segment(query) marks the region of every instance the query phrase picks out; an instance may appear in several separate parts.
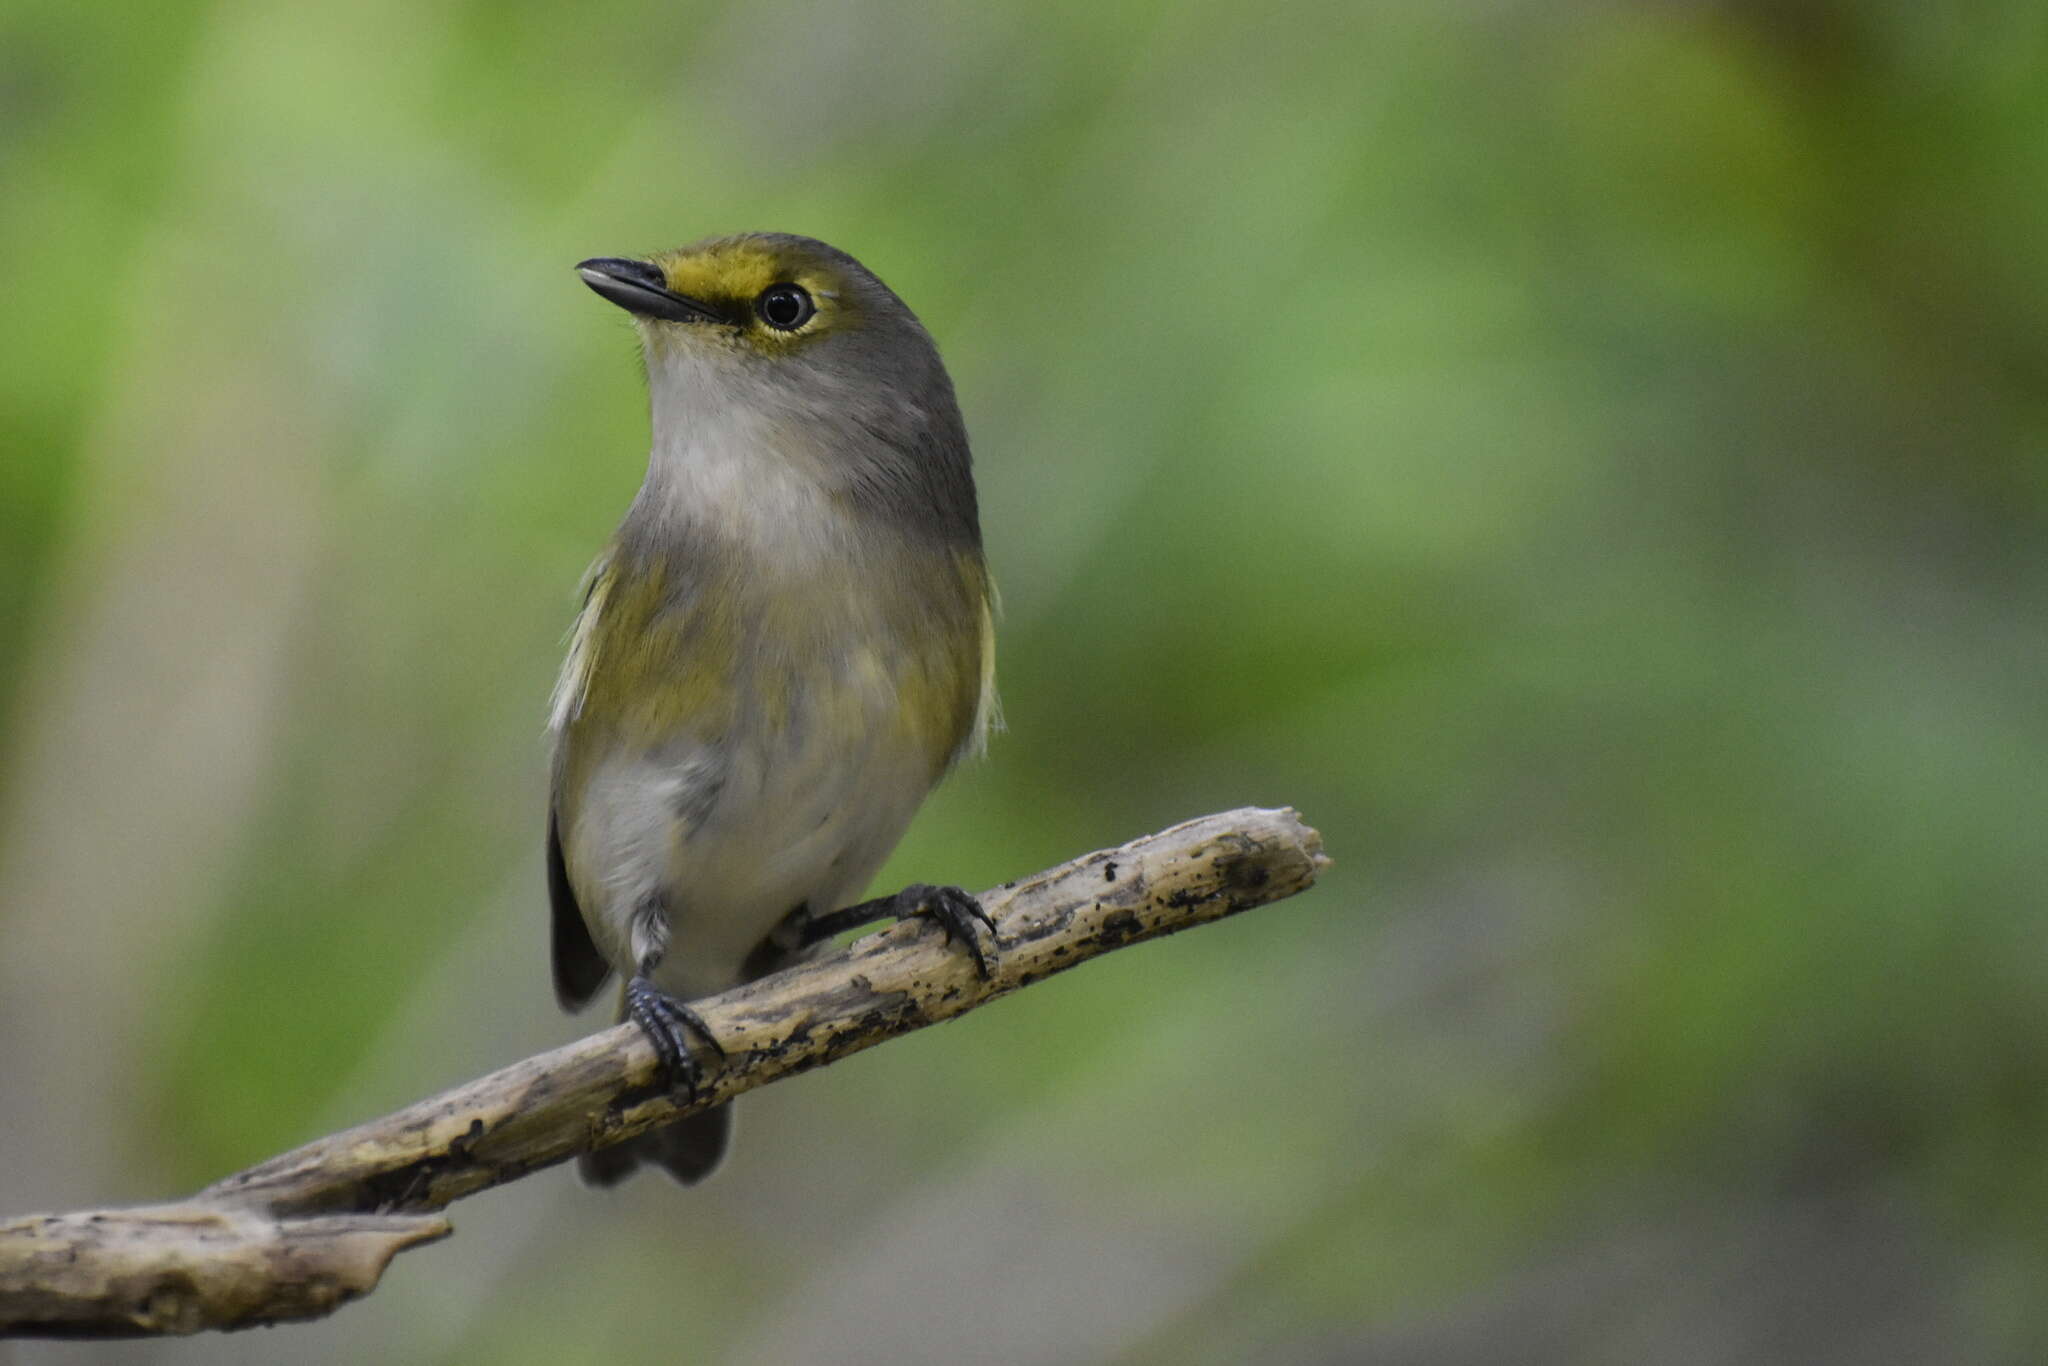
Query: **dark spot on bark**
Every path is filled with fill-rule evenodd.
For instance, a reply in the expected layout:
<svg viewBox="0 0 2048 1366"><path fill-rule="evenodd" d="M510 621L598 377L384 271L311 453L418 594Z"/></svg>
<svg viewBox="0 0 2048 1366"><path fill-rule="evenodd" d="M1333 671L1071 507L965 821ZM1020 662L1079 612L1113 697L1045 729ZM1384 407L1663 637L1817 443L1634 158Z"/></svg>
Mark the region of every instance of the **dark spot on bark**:
<svg viewBox="0 0 2048 1366"><path fill-rule="evenodd" d="M451 1140L449 1144L450 1159L468 1160L471 1155L473 1144L484 1135L484 1126L481 1119L472 1119L465 1132Z"/></svg>
<svg viewBox="0 0 2048 1366"><path fill-rule="evenodd" d="M1104 947L1113 948L1122 945L1143 932L1142 923L1134 912L1126 910L1116 912L1105 918L1096 938Z"/></svg>
<svg viewBox="0 0 2048 1366"><path fill-rule="evenodd" d="M1224 862L1222 869L1224 884L1232 890L1249 891L1262 887L1270 881L1270 870L1248 857Z"/></svg>
<svg viewBox="0 0 2048 1366"><path fill-rule="evenodd" d="M437 1173L450 1165L447 1157L425 1158L392 1170L371 1175L360 1183L360 1195L355 1198L336 1202L335 1207L383 1212L416 1209Z"/></svg>

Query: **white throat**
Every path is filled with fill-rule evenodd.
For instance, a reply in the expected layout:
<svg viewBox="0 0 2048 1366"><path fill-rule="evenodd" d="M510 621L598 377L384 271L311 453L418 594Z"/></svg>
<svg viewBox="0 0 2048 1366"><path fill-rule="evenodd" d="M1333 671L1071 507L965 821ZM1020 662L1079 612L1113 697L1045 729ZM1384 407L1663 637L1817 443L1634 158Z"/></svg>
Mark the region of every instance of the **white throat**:
<svg viewBox="0 0 2048 1366"><path fill-rule="evenodd" d="M767 563L795 568L812 562L839 541L845 514L831 492L832 466L814 428L782 408L760 373L743 364L672 353L650 361L652 440L647 478L639 500L660 518L709 528L762 551Z"/></svg>

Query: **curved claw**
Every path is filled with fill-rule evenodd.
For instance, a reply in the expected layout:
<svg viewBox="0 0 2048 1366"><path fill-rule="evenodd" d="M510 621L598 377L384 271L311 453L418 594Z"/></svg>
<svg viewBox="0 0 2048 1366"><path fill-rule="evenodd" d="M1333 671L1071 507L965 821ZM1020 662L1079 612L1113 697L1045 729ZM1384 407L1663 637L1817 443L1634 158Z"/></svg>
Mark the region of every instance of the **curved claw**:
<svg viewBox="0 0 2048 1366"><path fill-rule="evenodd" d="M725 1050L692 1008L654 986L645 976L636 976L627 983L625 999L628 1016L648 1038L669 1077L671 1087L689 1100L697 1099L703 1080L703 1070L688 1045L692 1033L723 1062L726 1057Z"/></svg>
<svg viewBox="0 0 2048 1366"><path fill-rule="evenodd" d="M958 940L966 944L982 980L988 980L992 974L990 959L997 939L995 924L975 898L959 887L912 884L895 895L895 913L900 920L923 914L941 925L949 943ZM980 936L980 930L987 930L991 948L984 951Z"/></svg>

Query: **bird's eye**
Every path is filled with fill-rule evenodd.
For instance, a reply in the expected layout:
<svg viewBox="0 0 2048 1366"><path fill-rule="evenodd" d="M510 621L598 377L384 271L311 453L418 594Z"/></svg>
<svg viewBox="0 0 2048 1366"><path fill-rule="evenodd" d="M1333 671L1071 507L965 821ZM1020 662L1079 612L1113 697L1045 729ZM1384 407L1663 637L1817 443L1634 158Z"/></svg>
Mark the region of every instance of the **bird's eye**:
<svg viewBox="0 0 2048 1366"><path fill-rule="evenodd" d="M811 295L801 287L793 284L778 284L767 289L757 298L756 305L760 317L770 326L779 330L792 331L800 327L814 316L816 310Z"/></svg>

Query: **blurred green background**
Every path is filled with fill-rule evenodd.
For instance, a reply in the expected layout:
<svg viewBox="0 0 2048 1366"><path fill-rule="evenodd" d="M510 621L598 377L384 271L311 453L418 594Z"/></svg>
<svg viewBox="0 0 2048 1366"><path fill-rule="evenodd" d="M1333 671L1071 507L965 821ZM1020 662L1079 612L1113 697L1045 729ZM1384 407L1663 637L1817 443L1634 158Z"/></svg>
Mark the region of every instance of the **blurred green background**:
<svg viewBox="0 0 2048 1366"><path fill-rule="evenodd" d="M547 986L541 857L545 707L580 576L640 479L646 420L629 323L576 282L571 263L751 227L809 232L861 255L940 338L975 436L989 547L1007 602L1000 657L1010 731L931 802L884 878L988 884L1213 808L1296 804L1340 861L1310 897L1105 962L746 1102L735 1160L707 1187L586 1192L563 1170L462 1204L454 1241L397 1262L382 1291L323 1325L183 1343L0 1347L0 1361L2013 1362L2048 1354L2048 837L2048 10L2037 4L1735 3L827 5L3 3L0 25L0 1212L162 1197L599 1025L557 1015Z"/></svg>

